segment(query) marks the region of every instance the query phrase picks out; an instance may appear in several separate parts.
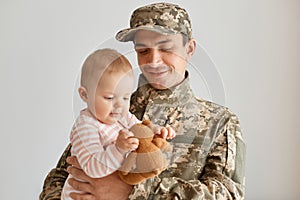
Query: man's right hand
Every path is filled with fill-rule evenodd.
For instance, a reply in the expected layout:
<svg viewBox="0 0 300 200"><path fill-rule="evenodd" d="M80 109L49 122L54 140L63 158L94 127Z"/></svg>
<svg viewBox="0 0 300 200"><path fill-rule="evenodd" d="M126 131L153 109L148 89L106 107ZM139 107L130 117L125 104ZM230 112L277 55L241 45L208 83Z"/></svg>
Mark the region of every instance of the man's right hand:
<svg viewBox="0 0 300 200"><path fill-rule="evenodd" d="M108 199L117 200L123 200L127 199L132 190L132 186L125 183L118 177L118 172L114 172L114 173L102 178L92 178L87 175L81 168L76 157L72 156L67 158L67 162L72 165L67 169L70 174L75 178L69 178L69 184L75 189L83 193L78 193L74 192L69 195L75 200L110 200ZM77 181L81 179L83 181Z"/></svg>

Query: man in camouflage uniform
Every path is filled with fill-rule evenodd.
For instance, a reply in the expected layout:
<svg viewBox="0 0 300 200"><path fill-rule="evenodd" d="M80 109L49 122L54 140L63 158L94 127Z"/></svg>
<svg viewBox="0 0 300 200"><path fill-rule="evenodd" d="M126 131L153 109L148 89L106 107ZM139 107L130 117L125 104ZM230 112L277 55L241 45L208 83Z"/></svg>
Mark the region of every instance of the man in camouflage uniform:
<svg viewBox="0 0 300 200"><path fill-rule="evenodd" d="M130 192L129 199L244 199L245 193L245 145L242 138L238 117L225 107L195 97L190 87L189 75L186 69L186 64L194 52L196 43L192 36L191 25L187 12L179 6L167 3L158 3L149 5L136 9L131 16L130 28L122 30L115 36L118 41L133 41L135 46L141 71L138 88L131 97L131 111L140 119L150 119L153 123L163 126L172 126L178 135L172 140L173 151L169 157L170 164L166 170L156 177L134 186ZM40 198L45 200L60 199L61 190L68 174L66 170L67 166L66 157L70 155L70 146L68 146L55 169L48 174ZM80 196L86 199L103 199L102 194L112 192L119 183L106 190L94 186L87 190L84 184L91 184L91 179L76 176L90 183L73 182L75 189L79 188L89 194L75 196L74 199L81 199ZM103 191L98 196L96 190Z"/></svg>

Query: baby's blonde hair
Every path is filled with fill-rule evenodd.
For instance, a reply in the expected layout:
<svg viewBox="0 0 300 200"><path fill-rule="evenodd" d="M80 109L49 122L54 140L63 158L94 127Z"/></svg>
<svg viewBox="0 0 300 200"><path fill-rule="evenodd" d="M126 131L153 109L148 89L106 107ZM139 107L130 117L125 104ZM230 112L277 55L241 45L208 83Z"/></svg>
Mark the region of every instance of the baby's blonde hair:
<svg viewBox="0 0 300 200"><path fill-rule="evenodd" d="M132 67L130 63L126 57L115 50L107 48L104 49L99 49L90 54L86 59L83 64L81 72L81 81L80 83L82 87L88 88L97 81L97 84L103 74L106 73L117 73L115 72L121 73L119 72L129 73L132 71Z"/></svg>

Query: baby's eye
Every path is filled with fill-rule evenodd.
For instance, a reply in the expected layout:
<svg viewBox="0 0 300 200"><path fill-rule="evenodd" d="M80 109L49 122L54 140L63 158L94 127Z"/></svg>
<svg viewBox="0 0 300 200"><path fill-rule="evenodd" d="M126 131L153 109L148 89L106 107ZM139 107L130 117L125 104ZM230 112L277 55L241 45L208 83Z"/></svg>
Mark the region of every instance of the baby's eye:
<svg viewBox="0 0 300 200"><path fill-rule="evenodd" d="M127 97L122 98L126 101L127 101L131 98Z"/></svg>
<svg viewBox="0 0 300 200"><path fill-rule="evenodd" d="M110 101L114 99L114 97L106 96L105 95L104 99L109 100L110 100Z"/></svg>

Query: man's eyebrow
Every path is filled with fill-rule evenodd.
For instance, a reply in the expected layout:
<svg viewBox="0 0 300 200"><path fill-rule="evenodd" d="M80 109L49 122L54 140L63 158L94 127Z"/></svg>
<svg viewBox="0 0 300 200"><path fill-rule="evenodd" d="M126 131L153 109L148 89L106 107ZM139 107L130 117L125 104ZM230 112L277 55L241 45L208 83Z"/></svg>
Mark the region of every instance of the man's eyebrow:
<svg viewBox="0 0 300 200"><path fill-rule="evenodd" d="M146 45L142 43L135 43L134 41L134 47L146 47Z"/></svg>
<svg viewBox="0 0 300 200"><path fill-rule="evenodd" d="M156 45L161 44L167 43L171 41L171 39L165 39L167 40L163 40L156 43Z"/></svg>
<svg viewBox="0 0 300 200"><path fill-rule="evenodd" d="M160 41L156 43L154 44L157 45L158 45L167 43L171 41L171 39L167 39L165 40ZM141 43L136 43L134 40L134 46L137 47L145 47L148 45Z"/></svg>

